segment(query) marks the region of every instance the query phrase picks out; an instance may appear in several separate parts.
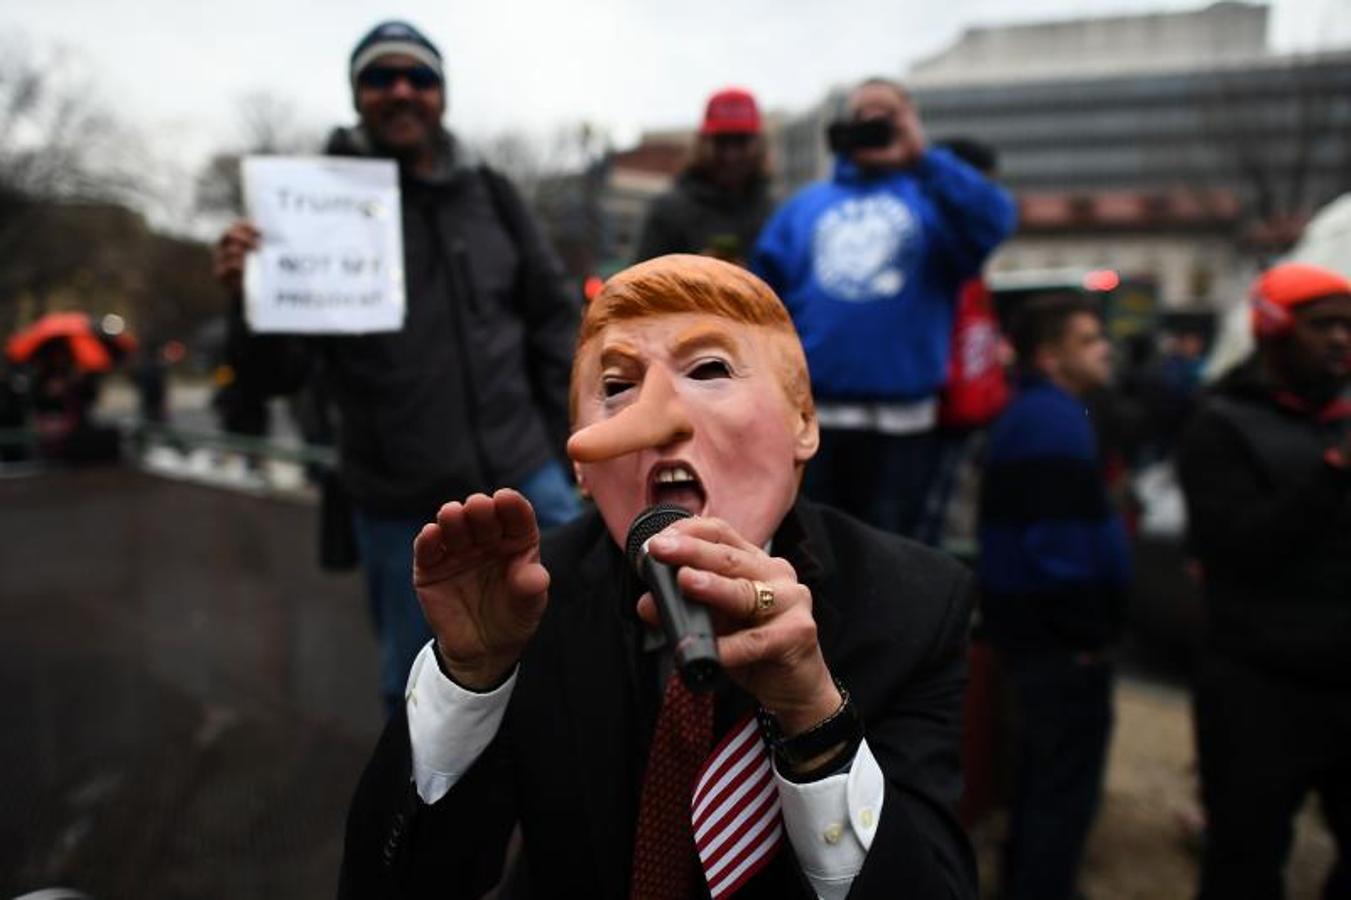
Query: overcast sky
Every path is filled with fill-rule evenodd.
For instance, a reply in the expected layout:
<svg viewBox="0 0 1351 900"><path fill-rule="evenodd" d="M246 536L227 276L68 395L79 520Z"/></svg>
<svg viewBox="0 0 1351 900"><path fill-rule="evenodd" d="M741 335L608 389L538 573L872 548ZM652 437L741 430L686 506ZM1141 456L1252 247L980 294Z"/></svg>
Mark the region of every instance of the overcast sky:
<svg viewBox="0 0 1351 900"><path fill-rule="evenodd" d="M586 119L610 130L622 143L643 128L693 123L708 92L729 83L748 86L771 108L794 110L816 101L829 86L877 73L901 74L909 63L948 46L965 27L1098 14L1196 8L1206 4L1135 0L717 0L410 0L378 4L363 0L286 1L278 0L0 0L0 35L16 36L42 51L61 46L83 67L107 105L128 124L150 137L154 152L176 164L191 168L210 150L236 139L238 98L261 90L293 102L302 123L318 131L352 118L345 63L355 41L379 18L405 18L424 30L441 48L449 66L450 126L478 137L514 127L542 132L561 122ZM1281 49L1311 49L1351 41L1351 0L1272 0L1272 41Z"/></svg>

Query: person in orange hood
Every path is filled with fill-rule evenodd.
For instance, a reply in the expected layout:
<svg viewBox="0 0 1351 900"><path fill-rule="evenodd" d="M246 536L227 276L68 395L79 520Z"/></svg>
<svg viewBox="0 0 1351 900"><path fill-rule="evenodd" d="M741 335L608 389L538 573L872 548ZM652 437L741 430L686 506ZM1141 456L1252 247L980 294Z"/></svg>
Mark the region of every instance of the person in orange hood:
<svg viewBox="0 0 1351 900"><path fill-rule="evenodd" d="M1281 897L1293 818L1309 790L1318 790L1340 854L1323 896L1351 897L1351 640L1351 352L1351 283L1339 273L1291 262L1267 270L1254 283L1250 300L1257 353L1220 382L1184 439L1179 469L1187 502L1191 550L1203 566L1208 635L1196 682L1195 713L1203 800L1209 822L1199 892L1202 900Z"/></svg>

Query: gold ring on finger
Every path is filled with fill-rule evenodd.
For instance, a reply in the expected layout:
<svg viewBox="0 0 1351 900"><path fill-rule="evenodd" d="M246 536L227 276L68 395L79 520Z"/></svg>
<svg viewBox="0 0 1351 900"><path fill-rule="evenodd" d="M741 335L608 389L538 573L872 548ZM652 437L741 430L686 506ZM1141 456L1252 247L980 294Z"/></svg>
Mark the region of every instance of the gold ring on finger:
<svg viewBox="0 0 1351 900"><path fill-rule="evenodd" d="M764 582L752 579L751 583L754 593L754 614L762 616L773 610L776 600L774 589Z"/></svg>

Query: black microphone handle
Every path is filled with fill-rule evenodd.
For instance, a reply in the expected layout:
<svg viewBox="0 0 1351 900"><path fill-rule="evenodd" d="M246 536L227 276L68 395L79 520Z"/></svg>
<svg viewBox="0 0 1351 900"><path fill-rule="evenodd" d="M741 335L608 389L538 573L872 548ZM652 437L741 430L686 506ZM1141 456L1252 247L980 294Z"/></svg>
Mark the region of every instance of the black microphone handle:
<svg viewBox="0 0 1351 900"><path fill-rule="evenodd" d="M666 639L673 652L676 667L687 687L696 692L709 690L715 687L721 668L708 608L686 601L677 584L676 575L678 568L656 561L645 551L640 554L641 573L652 594Z"/></svg>

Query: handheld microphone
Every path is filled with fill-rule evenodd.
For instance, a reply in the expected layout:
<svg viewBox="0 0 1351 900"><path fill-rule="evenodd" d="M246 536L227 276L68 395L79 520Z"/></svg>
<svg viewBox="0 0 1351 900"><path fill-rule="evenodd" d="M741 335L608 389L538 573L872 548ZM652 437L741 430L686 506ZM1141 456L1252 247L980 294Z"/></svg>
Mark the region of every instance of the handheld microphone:
<svg viewBox="0 0 1351 900"><path fill-rule="evenodd" d="M635 517L627 536L626 549L627 556L652 594L666 639L673 651L676 666L686 686L695 693L711 690L717 682L721 668L708 609L686 601L677 585L676 575L679 569L653 559L647 552L647 542L679 519L692 517L688 511L670 504L659 504L648 508Z"/></svg>

